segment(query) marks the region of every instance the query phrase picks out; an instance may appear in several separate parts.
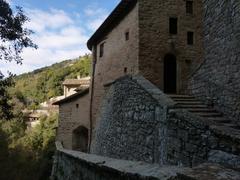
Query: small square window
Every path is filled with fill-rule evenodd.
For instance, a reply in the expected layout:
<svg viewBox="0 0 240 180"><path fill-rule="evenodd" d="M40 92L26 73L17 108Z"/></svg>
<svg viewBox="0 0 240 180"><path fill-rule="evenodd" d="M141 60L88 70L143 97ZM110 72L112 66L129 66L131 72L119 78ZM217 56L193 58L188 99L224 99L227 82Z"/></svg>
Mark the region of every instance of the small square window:
<svg viewBox="0 0 240 180"><path fill-rule="evenodd" d="M129 39L129 32L125 32L125 40L128 41Z"/></svg>
<svg viewBox="0 0 240 180"><path fill-rule="evenodd" d="M104 53L104 43L101 43L100 46L100 55L98 56L103 57Z"/></svg>
<svg viewBox="0 0 240 180"><path fill-rule="evenodd" d="M177 30L178 32L177 28L178 20L177 18L170 18L169 21L169 33L172 34L177 34Z"/></svg>
<svg viewBox="0 0 240 180"><path fill-rule="evenodd" d="M186 1L186 13L189 14L193 14L193 1Z"/></svg>
<svg viewBox="0 0 240 180"><path fill-rule="evenodd" d="M188 32L187 35L187 41L188 45L193 45L194 43L194 33L192 32Z"/></svg>

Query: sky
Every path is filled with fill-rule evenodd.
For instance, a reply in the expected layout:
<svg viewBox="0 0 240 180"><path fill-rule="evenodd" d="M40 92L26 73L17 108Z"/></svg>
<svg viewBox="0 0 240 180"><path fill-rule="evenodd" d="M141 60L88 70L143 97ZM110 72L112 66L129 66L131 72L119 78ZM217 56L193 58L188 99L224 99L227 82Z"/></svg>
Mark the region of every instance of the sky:
<svg viewBox="0 0 240 180"><path fill-rule="evenodd" d="M24 50L22 54L23 64L19 65L13 62L0 62L0 71L6 75L7 71L9 71L15 74L19 74L27 72L59 62L68 59L76 58L87 53L90 53L86 46L87 41L104 20L107 17L120 1L121 0L6 0L10 3L11 7L20 6L22 7L25 13L31 20L24 26L34 31L34 34L30 36L34 43L38 45L38 49L37 50L29 48Z"/></svg>

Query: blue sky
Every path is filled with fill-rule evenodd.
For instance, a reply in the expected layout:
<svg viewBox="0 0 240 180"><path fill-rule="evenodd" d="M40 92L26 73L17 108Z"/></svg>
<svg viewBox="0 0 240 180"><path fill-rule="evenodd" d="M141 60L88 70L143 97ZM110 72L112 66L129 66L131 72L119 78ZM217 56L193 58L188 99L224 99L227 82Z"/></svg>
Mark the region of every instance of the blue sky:
<svg viewBox="0 0 240 180"><path fill-rule="evenodd" d="M52 64L67 59L74 58L89 52L86 47L86 43L88 39L120 1L121 0L7 0L11 5L13 7L17 5L22 7L27 15L32 20L25 26L34 31L35 33L32 37L33 41L40 47L36 50L30 49L25 49L22 55L23 59L23 65L16 65L16 63L12 63L0 62L0 71L2 71L5 75L8 69L11 73L19 74Z"/></svg>

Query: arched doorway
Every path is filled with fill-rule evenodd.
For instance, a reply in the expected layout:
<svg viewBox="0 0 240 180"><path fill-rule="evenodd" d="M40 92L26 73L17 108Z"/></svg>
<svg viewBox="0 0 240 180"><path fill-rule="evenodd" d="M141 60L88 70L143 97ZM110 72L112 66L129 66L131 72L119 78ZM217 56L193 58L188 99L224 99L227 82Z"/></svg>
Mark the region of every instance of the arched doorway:
<svg viewBox="0 0 240 180"><path fill-rule="evenodd" d="M177 66L176 59L175 55L171 54L167 54L164 59L164 91L165 93L174 94L177 92Z"/></svg>
<svg viewBox="0 0 240 180"><path fill-rule="evenodd" d="M87 152L88 146L88 130L87 128L83 126L79 126L79 127L74 130L73 129L72 144L72 149L77 151L86 152Z"/></svg>

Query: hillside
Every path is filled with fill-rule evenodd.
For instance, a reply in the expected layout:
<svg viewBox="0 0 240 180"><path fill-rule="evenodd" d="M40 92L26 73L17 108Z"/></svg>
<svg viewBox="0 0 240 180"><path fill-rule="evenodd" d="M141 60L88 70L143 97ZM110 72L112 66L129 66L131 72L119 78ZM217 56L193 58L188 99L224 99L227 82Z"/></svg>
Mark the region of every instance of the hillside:
<svg viewBox="0 0 240 180"><path fill-rule="evenodd" d="M17 76L14 78L15 82L15 87L10 90L11 94L16 96L19 100L29 107L35 108L39 103L47 100L52 97L59 96L63 94L62 82L68 78L77 78L77 76L85 77L89 76L90 72L91 62L91 55L86 55L73 60L68 60L58 63L54 64L50 66L35 70L35 71Z"/></svg>

